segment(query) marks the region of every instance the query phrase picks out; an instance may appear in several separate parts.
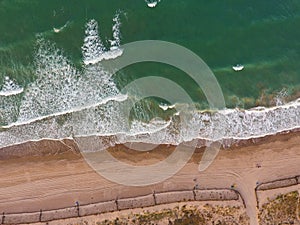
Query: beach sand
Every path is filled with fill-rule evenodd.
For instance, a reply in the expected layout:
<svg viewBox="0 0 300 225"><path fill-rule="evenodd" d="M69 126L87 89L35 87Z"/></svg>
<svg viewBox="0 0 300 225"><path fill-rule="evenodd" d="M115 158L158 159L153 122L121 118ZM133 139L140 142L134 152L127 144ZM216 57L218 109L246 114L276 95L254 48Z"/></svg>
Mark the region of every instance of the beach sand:
<svg viewBox="0 0 300 225"><path fill-rule="evenodd" d="M200 189L220 189L229 188L234 184L236 189L244 199L247 213L250 218L251 224L258 224L258 215L256 194L255 189L258 182L266 182L300 175L300 138L299 131L270 136L254 140L243 141L228 149L222 149L210 167L203 172L198 172L198 164L205 149L197 149L190 161L176 174L162 183L141 187L133 187L120 185L107 180L95 172L85 161L71 141L67 141L58 143L46 140L34 143L23 144L23 152L16 154L8 154L21 147L8 148L0 150L1 159L0 168L1 173L0 182L0 213L4 212L6 214L13 213L34 212L75 206L76 201L83 205L117 199L146 195L155 192L163 192L177 190L192 190L197 183ZM124 146L120 145L109 150L113 156L127 163L138 165L145 165L157 162L172 153L174 146L160 145L156 150L149 152L136 152L128 149ZM26 148L32 150L32 145L35 149L40 149L40 152L30 151L26 154ZM260 198L264 198L260 192ZM258 163L262 167L257 167Z"/></svg>

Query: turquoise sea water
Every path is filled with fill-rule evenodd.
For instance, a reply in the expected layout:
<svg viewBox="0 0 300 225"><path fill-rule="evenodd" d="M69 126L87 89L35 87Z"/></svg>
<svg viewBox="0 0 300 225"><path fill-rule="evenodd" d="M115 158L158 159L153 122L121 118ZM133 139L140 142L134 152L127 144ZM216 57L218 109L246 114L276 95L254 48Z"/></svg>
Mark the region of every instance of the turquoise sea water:
<svg viewBox="0 0 300 225"><path fill-rule="evenodd" d="M300 127L300 101L291 101L300 97L300 30L300 2L292 0L254 0L250 2L235 0L226 1L214 0L210 1L194 0L161 0L155 8L150 8L144 0L78 1L64 1L58 0L44 1L0 0L0 148L33 140L38 140L46 138L57 139L92 136L99 136L101 140L97 149L104 149L117 143L140 142L159 144L178 144L196 139L221 142L225 140L254 138L294 129ZM179 69L166 64L150 62L133 64L112 75L111 71L103 70L103 64L117 60L126 59L127 49L119 46L119 39L122 44L145 40L157 40L175 43L191 50L204 60L214 73L224 95L227 108L217 107L222 110L209 110L207 102L201 89L189 76ZM188 93L195 102L200 111L191 104L164 105L166 101L158 97L158 92L163 91L172 97L176 97L175 103L187 103L187 99L178 101L178 85L167 88L159 82L153 87L153 77L150 83L151 94L144 100L137 99L141 91L134 86L125 93L120 90L139 77L156 76L170 79L182 86L184 93ZM231 66L238 64L244 64L244 70L237 72ZM255 107L277 105L273 108ZM137 100L135 106L130 105ZM225 141L226 146L231 144Z"/></svg>
<svg viewBox="0 0 300 225"><path fill-rule="evenodd" d="M103 40L111 38L112 19L116 11L121 11L121 24L122 44L140 40L162 40L176 43L192 50L204 60L216 75L224 94L227 106L232 107L236 106L249 108L254 106L272 104L272 98L284 88L289 95L295 94L300 88L300 2L295 0L262 0L244 1L236 0L224 1L214 0L210 1L198 0L163 0L154 8L149 8L144 0L136 0L124 1L120 0L68 1L54 0L48 1L0 0L0 87L3 82L5 76L9 76L17 81L20 85L25 86L35 79L33 58L37 33L42 35L46 39L56 43L79 69L82 65L81 47L83 42L86 21L96 19L99 23L101 36ZM119 87L138 77L153 75L162 76L172 79L184 87L196 102L200 103L205 101L203 94L199 87L181 71L170 66L154 63L144 63L133 65L118 73L114 78ZM246 68L240 72L233 71L231 66L241 62ZM53 28L60 28L66 24L65 28L59 33L53 32Z"/></svg>

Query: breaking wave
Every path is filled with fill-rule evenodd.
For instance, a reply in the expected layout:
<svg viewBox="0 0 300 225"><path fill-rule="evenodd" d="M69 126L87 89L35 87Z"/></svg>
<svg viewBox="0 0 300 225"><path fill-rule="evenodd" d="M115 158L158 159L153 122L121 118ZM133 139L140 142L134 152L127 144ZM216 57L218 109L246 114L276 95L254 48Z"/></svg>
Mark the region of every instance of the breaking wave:
<svg viewBox="0 0 300 225"><path fill-rule="evenodd" d="M7 76L6 76L3 83L2 88L0 91L0 126L3 124L7 124L11 123L17 119L18 113L18 102L20 101L21 95L24 90L24 88L20 86L15 82Z"/></svg>
<svg viewBox="0 0 300 225"><path fill-rule="evenodd" d="M206 146L213 141L220 141L230 145L227 139L246 139L264 136L300 127L300 100L284 104L279 104L271 108L259 107L248 110L236 109L225 109L217 111L189 111L188 107L175 105L157 105L157 109L160 115L164 115L165 120L154 117L148 122L134 118L129 121L126 110L135 97L128 94L122 94L115 84L111 73L105 70L101 65L101 61L121 56L123 51L120 47L120 16L118 12L113 20L114 24L112 29L113 33L109 49L105 47L100 37L98 24L96 20L91 20L87 23L82 51L84 67L79 71L68 59L63 52L52 43L38 36L35 54L35 71L37 79L21 92L21 87L7 78L0 93L14 93L0 95L0 144L0 148L33 140L48 139L59 139L89 136L97 136L103 149L119 143L134 142L141 142L157 144L177 144L197 139L206 140ZM143 109L138 109L142 115ZM152 102L149 108L154 107Z"/></svg>
<svg viewBox="0 0 300 225"><path fill-rule="evenodd" d="M86 29L85 33L86 37L84 39L84 43L82 47L83 61L86 65L91 64L95 64L104 60L112 59L122 55L123 51L120 48L121 34L120 29L121 25L120 18L120 12L117 12L113 20L113 24L112 29L113 39L109 40L110 44L109 50L107 50L102 41L99 34L99 29L98 22L93 19L89 21L86 25Z"/></svg>
<svg viewBox="0 0 300 225"><path fill-rule="evenodd" d="M141 142L157 144L177 144L195 139L207 140L207 145L212 141L225 141L231 139L247 139L260 137L284 131L295 129L300 127L300 101L291 102L285 105L269 108L260 107L249 110L232 109L228 109L212 112L207 111L187 112L180 112L174 115L167 121L154 119L148 123L138 121L134 121L130 124L123 118L122 109L126 101L117 101L114 98L103 105L96 106L84 109L76 112L72 112L61 115L55 115L44 118L25 124L15 125L5 129L0 134L0 147L11 145L24 142L31 140L37 140L45 138L57 139L70 138L74 136L99 136L103 143L103 148L109 147L119 143L134 142ZM216 139L217 134L223 134L225 129L225 134ZM183 117L185 121L181 121Z"/></svg>
<svg viewBox="0 0 300 225"><path fill-rule="evenodd" d="M7 76L6 75L4 83L1 90L0 91L0 96L7 96L16 95L22 93L24 89L17 84Z"/></svg>
<svg viewBox="0 0 300 225"><path fill-rule="evenodd" d="M41 38L39 38L37 42L37 49L35 59L36 74L38 78L26 89L20 108L19 117L16 123L21 123L38 118L48 116L85 108L103 101L103 99L109 98L120 95L118 90L109 73L103 70L103 68L99 65L91 65L87 67L81 73L77 70L55 45Z"/></svg>

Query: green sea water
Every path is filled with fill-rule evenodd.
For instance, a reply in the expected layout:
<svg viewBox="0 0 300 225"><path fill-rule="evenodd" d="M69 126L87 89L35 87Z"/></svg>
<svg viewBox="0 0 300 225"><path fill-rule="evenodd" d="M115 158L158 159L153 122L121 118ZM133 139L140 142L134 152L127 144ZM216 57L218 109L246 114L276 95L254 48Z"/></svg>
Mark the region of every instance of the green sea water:
<svg viewBox="0 0 300 225"><path fill-rule="evenodd" d="M225 1L217 0L206 1L202 0L163 0L154 8L149 8L144 0L92 0L88 1L76 0L0 0L0 87L5 76L9 76L17 81L21 86L26 86L36 78L33 61L36 35L41 34L47 39L56 43L79 69L82 65L81 47L83 42L86 21L96 19L99 23L101 36L103 40L111 38L112 19L117 11L121 11L121 22L122 44L140 40L162 40L176 43L190 49L203 59L212 70L220 84L228 107L242 107L247 108L259 105L270 105L275 94L284 88L289 96L296 97L300 87L300 1L294 0L254 0L250 1L232 0ZM185 73L171 66L155 63L141 63L124 68L114 78L120 88L135 78L146 76L163 76L174 80L186 90L196 102L202 103L206 101L201 90ZM245 69L239 72L232 71L232 66L238 63L244 64ZM59 28L66 24L65 29L58 33L53 32L53 28Z"/></svg>

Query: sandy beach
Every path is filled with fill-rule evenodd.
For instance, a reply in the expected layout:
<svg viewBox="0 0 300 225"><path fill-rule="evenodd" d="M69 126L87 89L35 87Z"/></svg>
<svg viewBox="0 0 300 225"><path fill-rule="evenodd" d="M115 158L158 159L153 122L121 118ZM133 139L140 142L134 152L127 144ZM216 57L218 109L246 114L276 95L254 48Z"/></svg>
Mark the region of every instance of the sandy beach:
<svg viewBox="0 0 300 225"><path fill-rule="evenodd" d="M193 190L196 184L199 189L230 189L233 184L234 189L239 192L245 203L247 215L249 216L251 225L258 224L258 205L255 188L258 184L300 175L300 149L299 144L300 140L299 131L284 133L255 140L244 141L228 149L222 149L215 160L208 169L203 172L198 172L198 164L203 153L203 149L197 149L190 161L173 177L161 183L142 187L132 187L120 185L106 180L94 171L85 161L72 142L68 140L59 142L45 140L40 142L24 144L0 150L1 159L0 168L2 175L0 179L0 213L10 214L35 212L76 206L76 200L81 205L146 195L162 192L185 190ZM119 145L108 150L113 156L127 163L138 165L145 165L157 162L172 153L174 146L159 146L152 152L136 152L128 149L124 146ZM259 192L259 199L266 199L265 195L270 195L269 193ZM22 152L15 150L22 148Z"/></svg>

